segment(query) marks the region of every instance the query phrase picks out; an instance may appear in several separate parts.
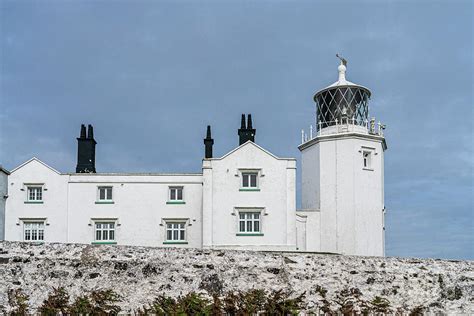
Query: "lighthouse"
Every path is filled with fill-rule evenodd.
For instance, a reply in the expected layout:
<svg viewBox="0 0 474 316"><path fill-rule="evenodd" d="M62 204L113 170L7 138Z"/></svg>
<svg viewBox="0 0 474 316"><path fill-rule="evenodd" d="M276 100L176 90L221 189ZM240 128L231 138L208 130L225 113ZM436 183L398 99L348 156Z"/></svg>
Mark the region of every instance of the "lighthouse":
<svg viewBox="0 0 474 316"><path fill-rule="evenodd" d="M298 147L302 156L302 209L300 214L311 214L311 220L306 223L306 250L338 253L350 255L384 256L384 153L387 148L384 133L385 126L369 115L369 100L372 92L367 88L346 80L347 61L339 56L341 62L338 68L338 80L329 86L316 92L313 99L316 105L316 123L315 130L311 127L309 136L302 132L302 144Z"/></svg>

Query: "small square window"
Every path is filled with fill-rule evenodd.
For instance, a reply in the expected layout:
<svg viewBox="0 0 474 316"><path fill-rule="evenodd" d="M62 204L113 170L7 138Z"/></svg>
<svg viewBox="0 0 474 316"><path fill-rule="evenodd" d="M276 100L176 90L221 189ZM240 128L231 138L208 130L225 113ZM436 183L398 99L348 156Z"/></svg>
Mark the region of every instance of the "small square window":
<svg viewBox="0 0 474 316"><path fill-rule="evenodd" d="M113 201L113 197L112 192L113 194L113 188L110 186L100 186L102 187L98 187L98 201Z"/></svg>
<svg viewBox="0 0 474 316"><path fill-rule="evenodd" d="M258 188L258 172L242 172L242 188Z"/></svg>
<svg viewBox="0 0 474 316"><path fill-rule="evenodd" d="M184 222L167 222L166 225L166 241L171 242L186 241L186 223Z"/></svg>
<svg viewBox="0 0 474 316"><path fill-rule="evenodd" d="M366 169L371 169L371 152L367 151L363 151L363 168Z"/></svg>
<svg viewBox="0 0 474 316"><path fill-rule="evenodd" d="M35 202L42 201L43 201L43 187L41 186L28 186L27 189L27 201Z"/></svg>
<svg viewBox="0 0 474 316"><path fill-rule="evenodd" d="M116 236L115 235L115 222L96 222L94 223L95 229L95 234L94 234L96 243L97 242L111 242L115 241Z"/></svg>
<svg viewBox="0 0 474 316"><path fill-rule="evenodd" d="M24 222L23 227L24 225L24 241L44 241L44 222L40 221L38 222Z"/></svg>
<svg viewBox="0 0 474 316"><path fill-rule="evenodd" d="M183 201L183 187L170 187L169 190L169 201Z"/></svg>
<svg viewBox="0 0 474 316"><path fill-rule="evenodd" d="M261 233L261 219L260 212L239 212L239 233Z"/></svg>

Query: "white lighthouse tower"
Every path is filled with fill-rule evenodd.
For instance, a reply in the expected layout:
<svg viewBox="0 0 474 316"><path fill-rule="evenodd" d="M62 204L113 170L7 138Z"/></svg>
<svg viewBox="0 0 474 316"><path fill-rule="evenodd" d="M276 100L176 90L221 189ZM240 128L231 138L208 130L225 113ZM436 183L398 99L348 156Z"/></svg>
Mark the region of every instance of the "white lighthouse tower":
<svg viewBox="0 0 474 316"><path fill-rule="evenodd" d="M383 133L384 126L375 122L375 118L369 118L368 103L371 93L369 89L346 80L346 60L340 57L341 63L338 68L339 76L338 81L316 93L314 97L316 104L316 130L313 136L313 127L309 135L302 134L302 144L298 147L302 154L302 214L311 213L310 220L306 225L307 242L306 250L330 252L352 255L384 256L384 152L387 148Z"/></svg>

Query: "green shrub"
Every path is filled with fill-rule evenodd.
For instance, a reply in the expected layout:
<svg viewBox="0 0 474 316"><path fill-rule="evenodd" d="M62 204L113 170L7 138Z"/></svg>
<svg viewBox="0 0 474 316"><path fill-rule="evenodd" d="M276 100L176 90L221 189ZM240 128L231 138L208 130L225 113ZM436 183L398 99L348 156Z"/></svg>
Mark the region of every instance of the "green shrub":
<svg viewBox="0 0 474 316"><path fill-rule="evenodd" d="M99 290L93 291L87 295L83 295L76 298L73 303L69 307L69 313L72 314L118 314L121 310L119 306L114 304L121 301L120 296L112 290L108 289L109 290Z"/></svg>
<svg viewBox="0 0 474 316"><path fill-rule="evenodd" d="M92 304L92 309L93 307L92 313L97 314L117 314L121 310L119 306L113 304L121 301L120 296L112 290L108 289L109 290L100 290L91 292L89 296Z"/></svg>
<svg viewBox="0 0 474 316"><path fill-rule="evenodd" d="M280 290L274 291L267 295L266 301L264 305L264 311L269 315L298 315L299 311L305 308L303 301L305 296L304 292L298 296L294 298L290 298L292 292Z"/></svg>
<svg viewBox="0 0 474 316"><path fill-rule="evenodd" d="M223 301L223 307L222 307L226 315L233 316L237 315L238 310L237 303L238 299L238 295L237 295L233 292L227 292L222 301Z"/></svg>
<svg viewBox="0 0 474 316"><path fill-rule="evenodd" d="M68 314L69 300L69 295L63 287L55 288L53 286L53 292L49 294L48 298L44 300L38 311L42 314L52 315L56 315L60 313L64 315Z"/></svg>
<svg viewBox="0 0 474 316"><path fill-rule="evenodd" d="M218 295L213 295L212 299L213 299L210 309L211 315L218 315L223 314L223 303L219 297Z"/></svg>
<svg viewBox="0 0 474 316"><path fill-rule="evenodd" d="M248 315L252 315L263 310L266 300L266 294L264 290L258 289L252 289L245 292L239 292L237 296L237 304L239 315L243 313Z"/></svg>
<svg viewBox="0 0 474 316"><path fill-rule="evenodd" d="M254 315L258 313L263 313L267 315L296 315L305 308L303 301L305 296L304 294L291 298L291 292L281 290L272 292L268 294L263 290L257 289L254 289L243 292L228 292L222 297L215 295L212 297L212 301L204 297L202 294L191 292L184 296L180 296L176 300L170 297L163 295L157 297L149 307L143 307L135 313L142 315L152 314L159 315L227 315L231 316L240 315Z"/></svg>
<svg viewBox="0 0 474 316"><path fill-rule="evenodd" d="M28 310L28 306L29 296L23 292L20 288L16 288L18 289L10 289L8 292L8 300L9 304L12 308L10 312L13 315L23 315L27 314Z"/></svg>
<svg viewBox="0 0 474 316"><path fill-rule="evenodd" d="M373 307L375 312L387 312L389 307L390 307L390 303L387 299L382 297L376 296L372 301L371 303Z"/></svg>
<svg viewBox="0 0 474 316"><path fill-rule="evenodd" d="M84 296L79 296L77 297L69 308L69 313L77 315L77 314L81 315L84 315L92 313L93 309L93 307L87 295L82 295Z"/></svg>
<svg viewBox="0 0 474 316"><path fill-rule="evenodd" d="M182 297L180 296L177 301L177 314L196 315L210 315L211 307L210 301L202 296L203 295L199 293L191 292Z"/></svg>
<svg viewBox="0 0 474 316"><path fill-rule="evenodd" d="M147 314L147 312L158 315L172 315L176 314L177 306L176 300L170 297L167 297L163 295L160 295L154 300L149 308L144 308L145 314Z"/></svg>

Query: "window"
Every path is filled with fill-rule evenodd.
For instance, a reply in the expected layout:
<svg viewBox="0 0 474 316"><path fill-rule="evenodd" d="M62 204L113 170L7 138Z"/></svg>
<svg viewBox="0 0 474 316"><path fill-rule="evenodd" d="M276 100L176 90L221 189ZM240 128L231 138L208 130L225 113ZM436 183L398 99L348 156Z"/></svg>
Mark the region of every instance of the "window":
<svg viewBox="0 0 474 316"><path fill-rule="evenodd" d="M368 151L364 151L363 154L363 168L366 169L371 169L371 153Z"/></svg>
<svg viewBox="0 0 474 316"><path fill-rule="evenodd" d="M43 198L42 196L43 190L42 186L28 186L27 189L27 201L34 202L39 202L43 200Z"/></svg>
<svg viewBox="0 0 474 316"><path fill-rule="evenodd" d="M171 242L175 242L186 241L186 235L185 222L167 222L166 225L166 241Z"/></svg>
<svg viewBox="0 0 474 316"><path fill-rule="evenodd" d="M261 233L261 231L260 212L240 212L239 215L239 233Z"/></svg>
<svg viewBox="0 0 474 316"><path fill-rule="evenodd" d="M24 241L44 241L44 222L24 222Z"/></svg>
<svg viewBox="0 0 474 316"><path fill-rule="evenodd" d="M242 188L258 188L257 178L258 174L257 172L242 172Z"/></svg>
<svg viewBox="0 0 474 316"><path fill-rule="evenodd" d="M182 202L183 200L183 187L170 187L169 190L169 201L172 202Z"/></svg>
<svg viewBox="0 0 474 316"><path fill-rule="evenodd" d="M98 187L98 201L101 202L110 202L113 200L112 193L112 187L110 186L104 186L102 187Z"/></svg>
<svg viewBox="0 0 474 316"><path fill-rule="evenodd" d="M95 222L95 241L98 242L114 242L115 240L115 222Z"/></svg>

